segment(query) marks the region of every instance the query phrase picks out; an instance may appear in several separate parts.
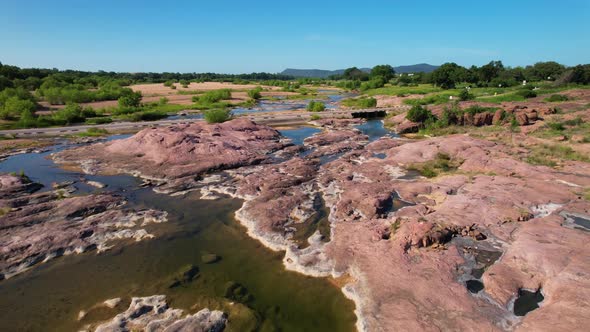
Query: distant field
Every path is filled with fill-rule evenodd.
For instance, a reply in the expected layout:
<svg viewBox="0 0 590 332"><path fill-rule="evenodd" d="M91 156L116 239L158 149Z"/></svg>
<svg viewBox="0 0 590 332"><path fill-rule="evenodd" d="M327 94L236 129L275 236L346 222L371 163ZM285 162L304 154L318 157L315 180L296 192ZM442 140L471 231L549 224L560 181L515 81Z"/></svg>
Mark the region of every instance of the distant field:
<svg viewBox="0 0 590 332"><path fill-rule="evenodd" d="M229 104L238 104L248 100L247 91L260 86L256 84L238 84L218 82L207 82L197 83L191 82L186 89L179 83L174 83L175 89L166 86L162 83L138 84L129 86L132 90L142 92L142 103L148 103L159 102L161 98L167 98L170 105L190 105L194 104L192 100L193 96L212 90L228 89L232 90L232 99L227 101ZM291 96L298 93L281 91L282 87L268 86L261 86L266 90L261 92L262 97ZM83 103L79 105L100 109L118 106L118 100L109 100L97 102ZM46 102L42 101L38 103L45 109L60 109L65 107L65 105L51 105Z"/></svg>

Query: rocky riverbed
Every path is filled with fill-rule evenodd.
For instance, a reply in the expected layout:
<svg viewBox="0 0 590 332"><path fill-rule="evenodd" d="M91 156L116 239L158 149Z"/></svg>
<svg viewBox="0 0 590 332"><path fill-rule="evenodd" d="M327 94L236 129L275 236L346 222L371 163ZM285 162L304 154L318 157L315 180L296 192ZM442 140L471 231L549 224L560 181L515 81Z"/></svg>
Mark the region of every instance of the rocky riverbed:
<svg viewBox="0 0 590 332"><path fill-rule="evenodd" d="M228 195L245 200L235 215L252 236L271 249L285 252L283 263L289 269L313 276L352 277L343 287L344 293L356 302L357 329L362 330L576 330L588 324L590 285L586 277L590 272L590 250L585 244L590 238L590 234L582 221L573 226L566 216L574 214L583 220L589 220L590 203L582 197L582 191L590 186L590 169L586 163L571 161L560 170L542 166L535 166L521 161L522 149L464 135L458 135L415 141L389 137L371 141L347 120L326 124L327 129L304 140L303 146L295 146L272 129L244 120L234 120L221 125L194 124L189 126L145 130L130 138L111 143L95 144L58 153L54 157L58 162L79 167L86 172L131 173L147 180L158 193L178 194L198 189L206 200ZM298 226L311 220L318 211L318 196L329 210L329 235L316 231L305 246L293 240ZM519 297L526 289L543 295L539 308L522 315Z"/></svg>
<svg viewBox="0 0 590 332"><path fill-rule="evenodd" d="M377 134L360 120L323 120L315 124L324 129L309 131L310 136L291 141L274 129L242 119L218 125L197 124L145 130L131 137L113 141L89 144L55 153L52 158L70 169L79 169L88 175L128 173L143 178L144 185L161 195L199 197L204 203L234 197L244 201L234 216L246 227L248 235L281 254L284 267L307 275L332 278L356 304L357 330L437 329L542 330L577 329L587 318L589 252L584 245L589 237L589 204L582 192L590 186L590 170L586 163L571 161L557 169L522 162L524 149L463 135L411 140ZM168 220L166 207L142 208L128 204L125 196L96 180L85 180L101 190L81 192L68 180L47 188L21 174L5 174L0 177L1 232L1 278L11 278L52 258L75 253L100 252L129 243L153 238L147 226ZM188 310L153 313L143 309L140 324L123 313L107 322L107 316L101 314L103 324L90 323L89 328L121 326L147 326L152 321L165 320L171 326L207 321L207 302ZM222 309L215 322L229 314L229 327L236 309L215 302L214 307ZM168 308L164 298L135 298L139 304L153 300ZM216 263L222 256L205 252L203 261ZM246 306L252 300L239 295Z"/></svg>
<svg viewBox="0 0 590 332"><path fill-rule="evenodd" d="M100 194L72 196L76 189L68 183L55 186L55 190L36 193L42 186L31 181L23 175L0 175L0 206L2 213L0 217L0 280L19 274L35 265L60 256L96 250L100 252L112 249L112 241L121 240L140 241L154 237L142 227L148 224L166 222L167 212L148 209L139 211L127 208L124 198L114 194Z"/></svg>

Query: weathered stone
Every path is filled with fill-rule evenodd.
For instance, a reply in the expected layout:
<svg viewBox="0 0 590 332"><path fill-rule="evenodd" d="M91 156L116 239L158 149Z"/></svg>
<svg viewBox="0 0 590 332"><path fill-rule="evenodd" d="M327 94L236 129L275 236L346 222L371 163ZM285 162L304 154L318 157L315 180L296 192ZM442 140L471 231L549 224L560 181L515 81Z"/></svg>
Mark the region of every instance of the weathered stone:
<svg viewBox="0 0 590 332"><path fill-rule="evenodd" d="M515 113L515 118L517 122L520 126L525 126L529 124L529 120L527 114L523 112L517 112L519 113Z"/></svg>
<svg viewBox="0 0 590 332"><path fill-rule="evenodd" d="M168 186L162 187L162 191L171 192L191 189L194 184L192 180L208 172L262 163L271 159L270 154L289 145L280 140L281 136L279 132L267 126L257 124L247 119L238 119L219 124L211 125L203 123L196 123L159 128L144 129L130 138L104 143L99 143L60 152L53 156L56 162L66 164L78 164L87 173L105 172L110 173L128 173L151 179L156 179L162 184L167 182Z"/></svg>
<svg viewBox="0 0 590 332"><path fill-rule="evenodd" d="M117 315L111 320L96 327L95 332L117 332L141 330L148 331L161 331L165 332L182 331L209 332L219 332L223 331L227 322L227 317L223 312L215 310L204 309L192 315L190 314L183 316L183 310L170 308L166 302L164 295L157 295L153 296L140 298L132 298L129 308L124 312Z"/></svg>
<svg viewBox="0 0 590 332"><path fill-rule="evenodd" d="M493 122L494 114L489 112L476 113L473 119L473 125L478 126L484 126L493 124Z"/></svg>
<svg viewBox="0 0 590 332"><path fill-rule="evenodd" d="M405 134L418 132L421 126L421 124L409 121L410 120L405 120L405 121L396 126L395 129L396 133L401 134Z"/></svg>
<svg viewBox="0 0 590 332"><path fill-rule="evenodd" d="M28 193L30 185L20 177L16 178L10 175L0 175L0 198L0 207L4 212L0 217L0 280L22 272L37 264L56 257L98 249L100 251L109 249L113 241L120 239L131 239L137 241L154 237L139 226L145 223L166 221L166 213L153 210L136 211L125 208L125 201L120 197L109 194L101 194L63 198L62 188L54 192Z"/></svg>
<svg viewBox="0 0 590 332"><path fill-rule="evenodd" d="M505 111L501 109L497 109L499 110L496 110L493 116L492 123L495 124L500 124L502 121L503 116Z"/></svg>

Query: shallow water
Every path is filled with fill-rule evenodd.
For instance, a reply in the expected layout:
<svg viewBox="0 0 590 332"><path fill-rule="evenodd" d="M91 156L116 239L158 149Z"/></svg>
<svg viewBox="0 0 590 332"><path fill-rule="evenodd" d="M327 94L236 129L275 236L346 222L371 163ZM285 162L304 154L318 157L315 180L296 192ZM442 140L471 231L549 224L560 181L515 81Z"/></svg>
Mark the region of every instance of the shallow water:
<svg viewBox="0 0 590 332"><path fill-rule="evenodd" d="M369 141L371 142L383 137L400 137L392 131L384 127L384 122L380 119L370 119L364 123L354 127L361 131L365 135L369 136Z"/></svg>
<svg viewBox="0 0 590 332"><path fill-rule="evenodd" d="M311 100L318 100L324 102L326 109L330 110L337 109L339 105L338 103L343 99L353 97L357 95L353 93L339 93L338 91L330 90L318 90L319 94L322 98L315 98L312 96L309 98L298 100L285 100L277 101L261 100L254 107L250 108L237 107L232 109L232 112L236 115L264 112L274 112L291 111L305 109Z"/></svg>
<svg viewBox="0 0 590 332"><path fill-rule="evenodd" d="M179 120L188 119L186 120L193 119L203 119L204 117L203 113L190 113L183 115L177 114L168 116L166 119L169 120Z"/></svg>
<svg viewBox="0 0 590 332"><path fill-rule="evenodd" d="M544 297L540 290L533 292L522 289L520 289L518 293L518 297L514 303L514 314L517 316L524 316L529 312L538 308L539 308L539 303L543 301Z"/></svg>
<svg viewBox="0 0 590 332"><path fill-rule="evenodd" d="M282 135L292 140L293 144L298 145L303 145L304 139L322 131L322 130L318 128L312 127L303 126L298 128L290 129L278 130Z"/></svg>
<svg viewBox="0 0 590 332"><path fill-rule="evenodd" d="M0 330L61 331L74 331L93 320L101 320L114 316L118 311L107 310L101 314L88 315L89 319L77 322L77 313L109 298L165 294L171 307L181 308L194 312L204 307L220 309L229 302L224 297L226 284L233 281L243 285L251 295L240 315L230 310L230 325L233 331L246 331L250 328L287 331L354 331L354 304L345 298L339 289L327 279L307 277L284 269L282 263L284 253L271 251L246 235L246 231L232 216L241 205L241 201L226 198L215 201L198 200L196 194L185 197L173 197L157 194L148 188L138 188L139 180L129 176L83 176L88 179L103 182L109 186L104 190L115 190L125 196L132 206L139 208L154 208L168 211L170 222L151 226L146 229L157 238L124 246L120 243L111 251L98 255L94 252L58 258L10 279L0 282ZM22 170L34 180L49 186L52 182L78 180L82 174L58 169L44 153L13 156L0 164L0 171L9 172ZM196 264L200 270L200 276L189 284L170 289L170 281L180 268L188 264ZM200 258L205 252L220 255L222 260L213 264L204 264ZM84 184L77 183L83 193L97 190Z"/></svg>
<svg viewBox="0 0 590 332"><path fill-rule="evenodd" d="M566 212L568 211L564 211L560 213L565 219L564 225L572 228L584 231L590 232L590 217L582 214L572 213Z"/></svg>

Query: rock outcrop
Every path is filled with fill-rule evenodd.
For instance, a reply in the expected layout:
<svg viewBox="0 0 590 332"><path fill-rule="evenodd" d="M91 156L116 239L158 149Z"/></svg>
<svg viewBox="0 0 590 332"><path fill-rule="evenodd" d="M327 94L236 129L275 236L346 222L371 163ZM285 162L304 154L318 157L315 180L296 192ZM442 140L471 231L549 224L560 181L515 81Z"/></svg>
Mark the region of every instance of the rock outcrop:
<svg viewBox="0 0 590 332"><path fill-rule="evenodd" d="M214 136L217 127L204 125L143 131L116 146L141 149L144 137L161 152L138 157L120 150L110 151L112 143L92 146L60 154L56 157L75 162L92 152L105 165L98 168L113 171L134 167L136 158L147 165L138 166L143 176L152 176L174 183L175 190L200 188L204 199L226 194L243 199L244 203L236 216L252 236L270 248L286 252L284 262L287 268L315 276L351 276L355 280L344 286L343 292L357 304L358 328L363 331L506 330L579 330L589 324L590 279L584 277L590 274L590 233L575 227L564 216L565 212L588 216L590 203L581 197L581 189L590 187L590 168L582 162L567 162L560 170L523 163L523 151L497 143L460 135L414 141L386 138L370 143L355 130L331 128L304 141L311 151L290 159L273 158L273 153L285 147L280 138L269 130L244 120L227 124L221 136ZM318 211L318 200L329 210L329 242L318 232L313 232L306 246L297 244L293 239L297 226L304 224ZM541 307L523 317L516 317L511 307L521 289L542 289L544 300ZM473 272L472 256L483 248L493 249L497 257L479 265L480 272ZM474 115L467 120L475 125L486 125L503 114ZM243 126L251 128L248 138L260 131L265 133L253 142L240 142L245 138L234 132ZM440 170L431 178L421 177L414 165L424 165ZM475 295L465 286L468 278L483 282L483 289ZM168 150L187 157L156 157ZM227 137L235 137L235 142L226 146L220 143ZM206 146L213 146L220 156L211 157ZM211 136L195 138L197 129ZM215 170L226 170L216 174L200 176ZM529 118L530 111L516 110ZM235 162L222 162L224 156ZM202 162L209 157L215 163ZM163 173L170 168L172 176Z"/></svg>
<svg viewBox="0 0 590 332"><path fill-rule="evenodd" d="M37 264L59 256L95 250L102 251L107 250L113 245L113 241L125 239L137 241L154 237L141 227L148 223L157 223L166 221L166 213L154 210L137 211L127 208L125 200L121 197L107 193L82 196L69 196L74 188L63 188L47 192L31 193L33 187L37 189L41 186L30 182L25 178L9 175L0 175L0 240L0 280L22 272Z"/></svg>
<svg viewBox="0 0 590 332"><path fill-rule="evenodd" d="M270 154L285 147L289 144L282 141L279 132L267 126L258 125L248 119L236 119L222 124L210 125L203 123L196 123L160 128L145 129L127 139L85 146L57 153L53 159L58 163L79 165L85 173L127 173L153 180L162 185L161 191L167 193L190 189L194 180L209 172L268 162L273 158Z"/></svg>
<svg viewBox="0 0 590 332"><path fill-rule="evenodd" d="M97 332L118 332L142 330L145 331L160 331L164 332L183 331L208 332L220 332L224 330L227 322L227 317L223 312L215 310L203 309L194 314L184 314L183 310L179 309L170 308L166 302L166 298L163 294L146 297L138 297L132 298L131 303L126 311L119 314L109 321L99 325L95 330Z"/></svg>

